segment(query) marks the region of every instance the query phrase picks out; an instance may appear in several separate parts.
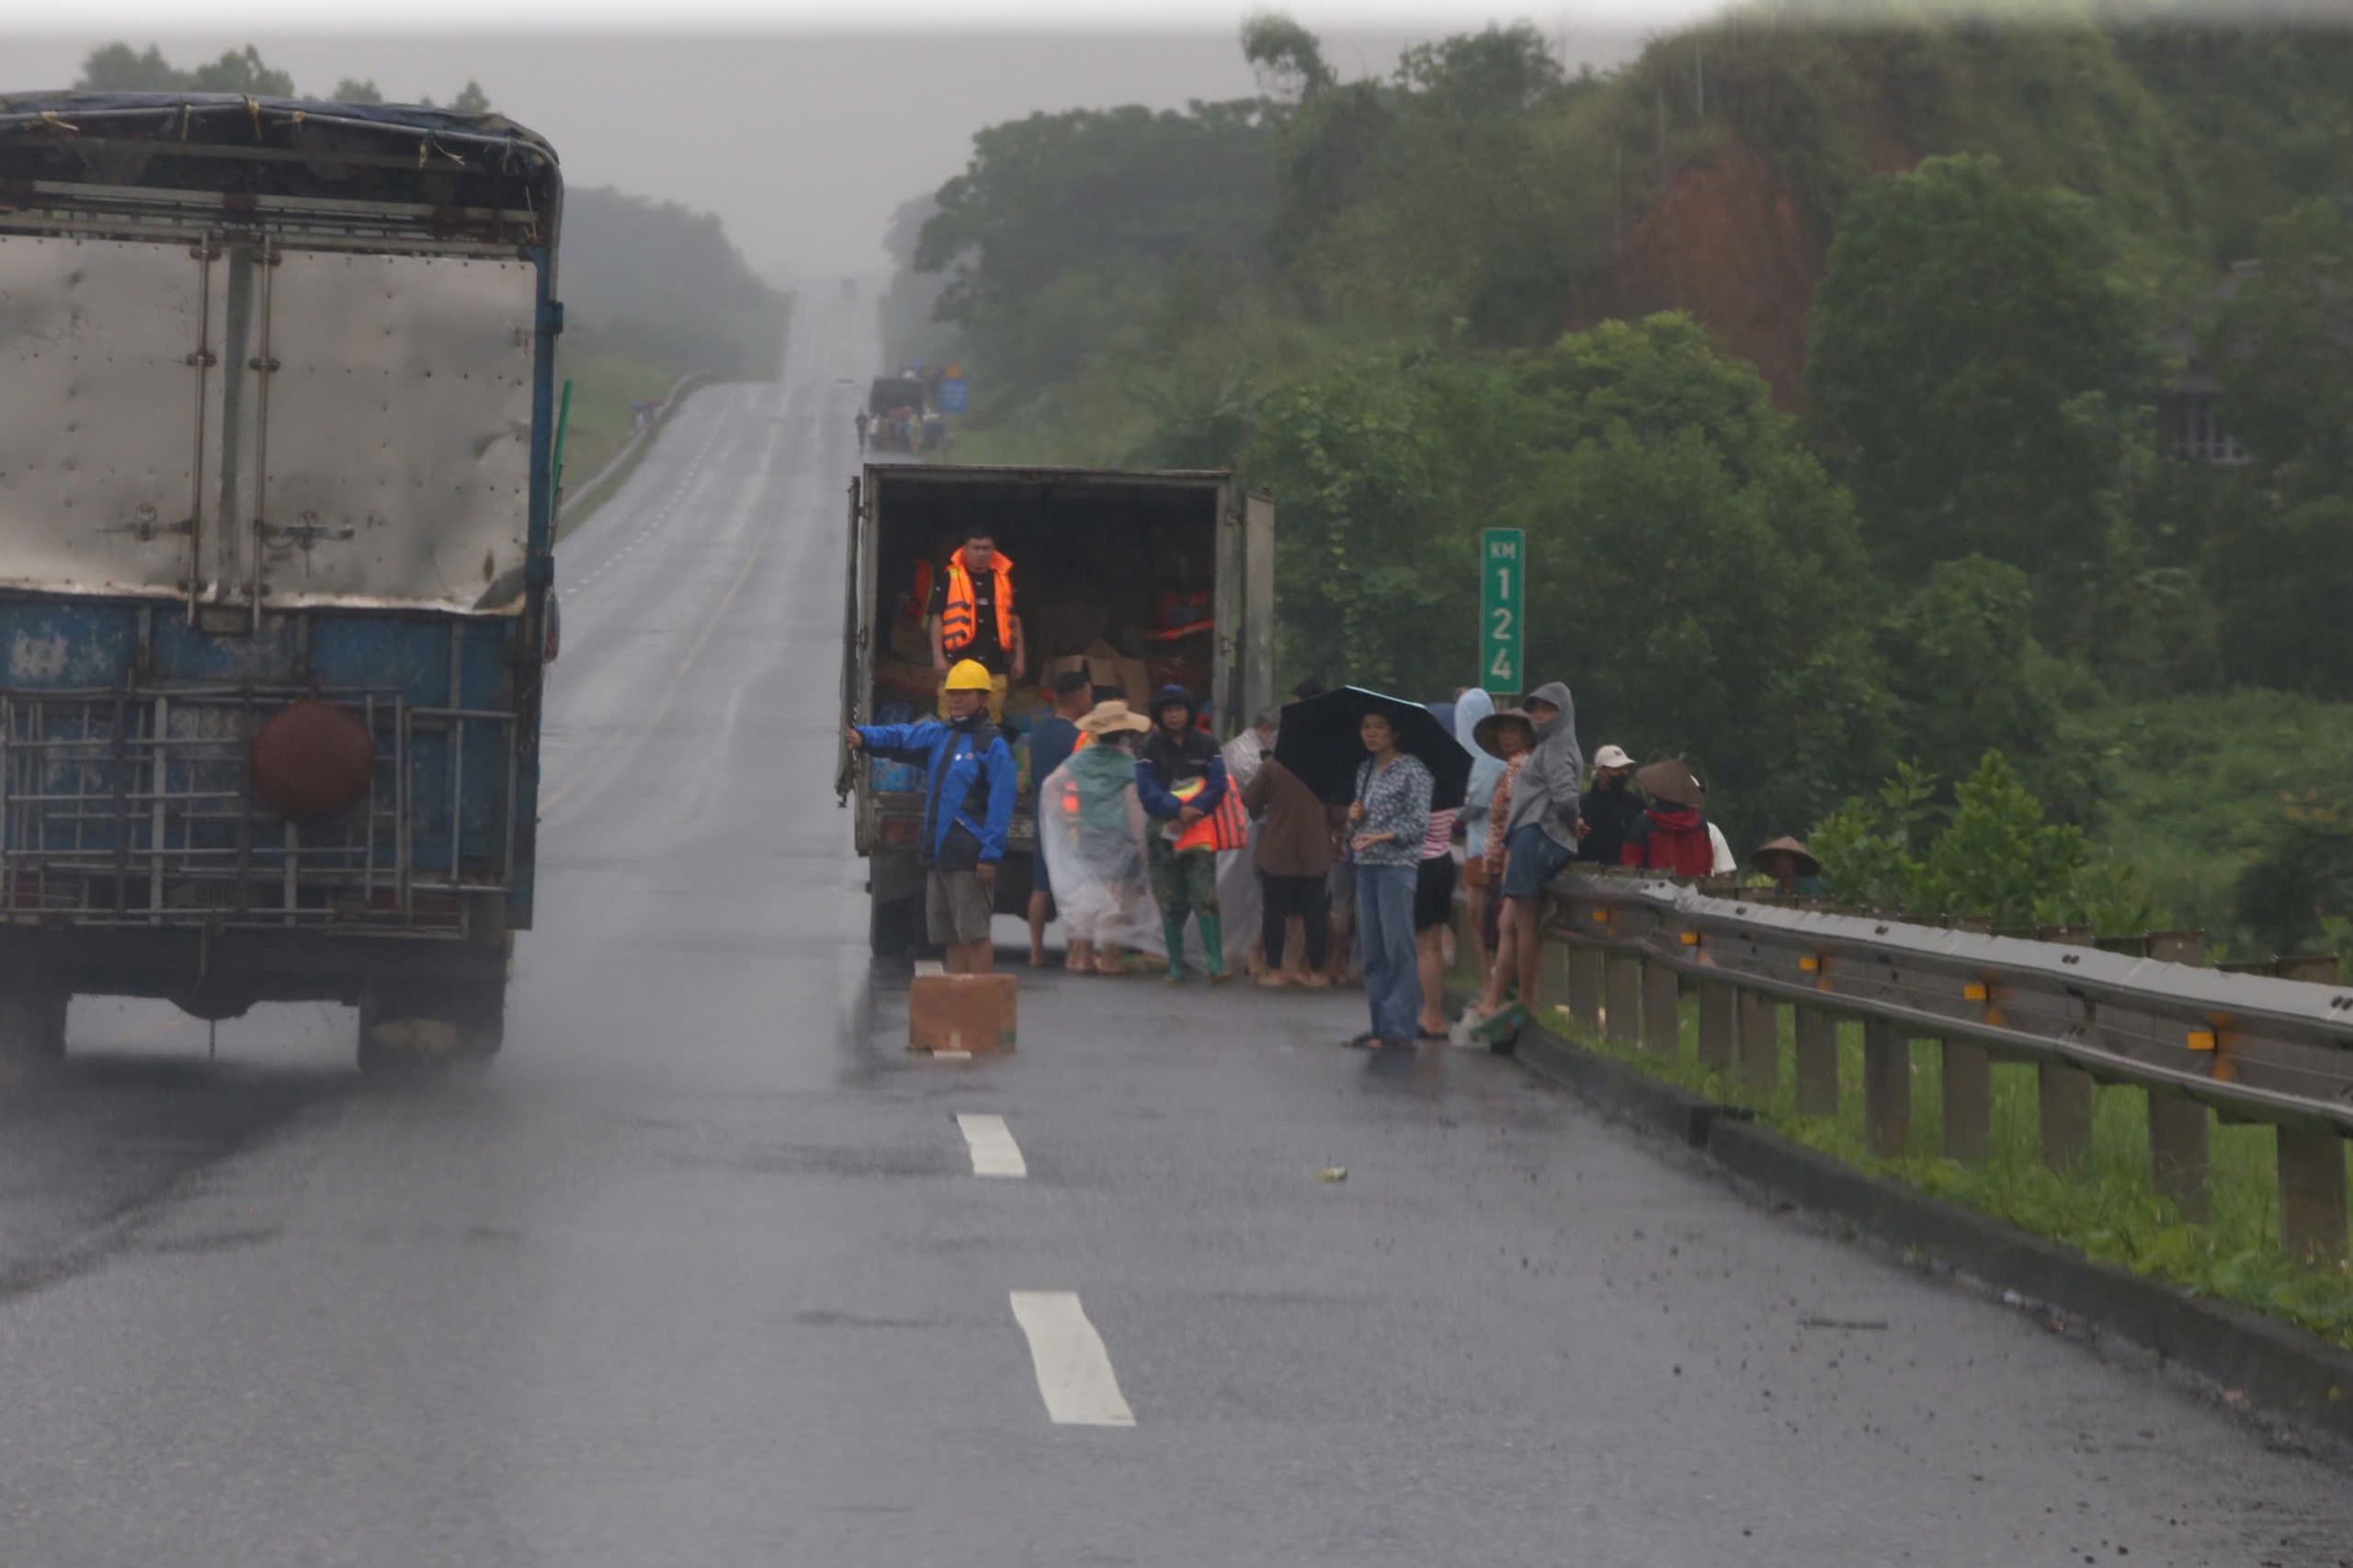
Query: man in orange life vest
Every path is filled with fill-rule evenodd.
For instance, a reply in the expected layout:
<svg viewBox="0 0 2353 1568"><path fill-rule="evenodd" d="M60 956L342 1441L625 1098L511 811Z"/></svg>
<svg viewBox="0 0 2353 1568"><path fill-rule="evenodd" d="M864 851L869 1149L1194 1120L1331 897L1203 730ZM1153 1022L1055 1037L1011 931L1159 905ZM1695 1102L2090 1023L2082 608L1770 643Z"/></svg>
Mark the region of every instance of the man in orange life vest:
<svg viewBox="0 0 2353 1568"><path fill-rule="evenodd" d="M1016 613L1011 560L995 550L993 533L987 528L974 528L933 583L927 609L934 671L944 683L953 662L968 659L980 663L993 678L987 702L992 722L1001 721L1009 679L1019 680L1026 673L1026 649L1021 620Z"/></svg>

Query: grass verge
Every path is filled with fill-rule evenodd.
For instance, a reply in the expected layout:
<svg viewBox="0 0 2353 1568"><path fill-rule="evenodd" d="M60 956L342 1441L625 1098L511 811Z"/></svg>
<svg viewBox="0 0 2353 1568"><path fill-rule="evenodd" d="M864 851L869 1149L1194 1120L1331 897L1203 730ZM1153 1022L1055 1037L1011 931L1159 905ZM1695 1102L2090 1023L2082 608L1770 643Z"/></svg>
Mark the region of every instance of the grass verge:
<svg viewBox="0 0 2353 1568"><path fill-rule="evenodd" d="M2090 1165L2075 1177L2062 1177L2040 1163L2037 1076L2029 1064L1997 1064L1993 1068L1991 1157L1977 1166L1941 1156L1941 1055L1933 1041L1914 1042L1911 1132L1905 1154L1890 1160L1871 1153L1863 1124L1862 1026L1847 1024L1839 1029L1840 1111L1831 1118L1799 1113L1786 1068L1772 1096L1758 1097L1733 1076L1698 1062L1696 1009L1686 1000L1678 1053L1673 1060L1602 1040L1574 1027L1564 1007L1546 1007L1546 1026L1583 1047L1717 1103L1743 1107L1791 1141L1884 1179L1898 1181L2075 1248L2092 1259L2267 1312L2353 1349L2353 1269L2305 1269L2280 1249L2273 1133L2267 1126L2213 1124L2210 1147L2211 1219L2195 1224L2149 1189L2145 1091L2120 1085L2097 1090ZM1793 1060L1792 1022L1781 1009L1782 1062Z"/></svg>
<svg viewBox="0 0 2353 1568"><path fill-rule="evenodd" d="M631 403L663 398L676 381L680 371L627 354L596 354L561 365L560 374L572 381L573 393L565 442L564 469L576 483L594 476L625 444L633 431Z"/></svg>

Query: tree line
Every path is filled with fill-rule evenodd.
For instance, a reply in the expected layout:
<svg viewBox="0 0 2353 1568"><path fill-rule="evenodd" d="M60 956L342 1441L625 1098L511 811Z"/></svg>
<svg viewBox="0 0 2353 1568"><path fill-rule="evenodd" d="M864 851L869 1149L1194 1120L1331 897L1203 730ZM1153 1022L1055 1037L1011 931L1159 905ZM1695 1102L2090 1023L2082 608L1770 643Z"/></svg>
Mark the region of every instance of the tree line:
<svg viewBox="0 0 2353 1568"><path fill-rule="evenodd" d="M1568 72L1525 23L1417 45L1387 74L1344 82L1312 33L1279 15L1254 18L1241 39L1262 91L1241 102L1037 115L979 133L966 171L938 190L912 253L976 388L967 451L1027 459L1231 466L1279 497L1285 662L1422 696L1448 692L1472 668L1477 530L1502 523L1529 529L1530 666L1571 674L1591 734L1698 765L1739 839L1807 829L1900 775L1935 781L1916 808L1948 821L1989 752L2060 826L2097 820L2101 774L2068 722L2086 707L2268 689L2353 699L2353 654L2336 631L2353 607L2353 325L2346 190L2353 188L2353 33L2117 17L2000 28L1848 4L1843 28L1724 21L1660 40L1620 73ZM1722 270L1745 286L1759 235L1710 231L1683 178L1736 146L1761 154L1807 274L1790 301L1762 276L1746 303L1800 312L1803 377L1785 399L1689 314L1600 320L1639 236L1666 224L1674 256L1729 256ZM2173 452L2159 415L2195 371L2246 461L2197 465Z"/></svg>

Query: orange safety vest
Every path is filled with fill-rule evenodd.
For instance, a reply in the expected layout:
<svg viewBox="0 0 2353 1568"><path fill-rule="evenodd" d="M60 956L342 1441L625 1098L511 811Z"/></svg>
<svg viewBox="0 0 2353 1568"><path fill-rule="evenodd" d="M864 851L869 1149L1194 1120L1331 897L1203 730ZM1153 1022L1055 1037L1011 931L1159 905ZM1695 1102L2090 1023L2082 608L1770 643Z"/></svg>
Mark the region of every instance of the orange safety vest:
<svg viewBox="0 0 2353 1568"><path fill-rule="evenodd" d="M1240 791L1230 779L1219 803L1176 839L1174 848L1179 852L1195 849L1230 850L1244 847L1247 841L1247 820L1239 799ZM1182 802L1188 803L1206 789L1207 778L1196 778L1180 782L1169 791Z"/></svg>
<svg viewBox="0 0 2353 1568"><path fill-rule="evenodd" d="M948 583L941 620L942 646L950 654L969 647L974 641L977 624L976 601L961 546L949 558ZM1000 551L992 559L998 647L1009 655L1014 646L1012 563Z"/></svg>

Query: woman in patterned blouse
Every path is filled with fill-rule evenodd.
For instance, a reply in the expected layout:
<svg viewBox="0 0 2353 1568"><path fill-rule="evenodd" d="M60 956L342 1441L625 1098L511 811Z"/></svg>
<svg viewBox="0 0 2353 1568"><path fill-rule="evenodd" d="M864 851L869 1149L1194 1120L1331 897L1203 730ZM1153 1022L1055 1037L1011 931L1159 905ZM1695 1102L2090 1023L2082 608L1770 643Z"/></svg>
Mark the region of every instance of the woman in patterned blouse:
<svg viewBox="0 0 2353 1568"><path fill-rule="evenodd" d="M1358 918L1371 1029L1347 1042L1363 1049L1411 1045L1419 1035L1420 985L1415 960L1414 903L1419 861L1430 818L1434 779L1426 764L1397 748L1395 730L1386 714L1368 711L1360 722L1359 733L1369 756L1358 772L1356 798L1348 812L1358 890Z"/></svg>

